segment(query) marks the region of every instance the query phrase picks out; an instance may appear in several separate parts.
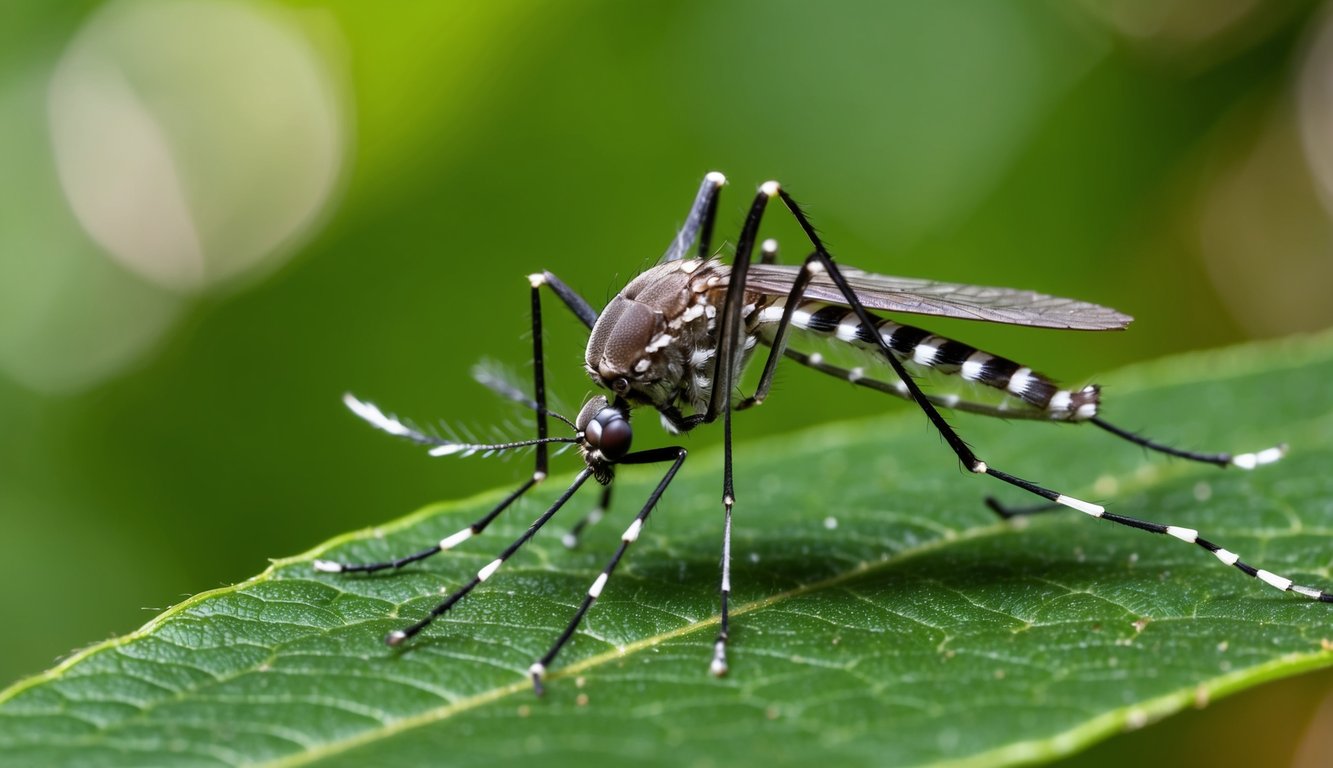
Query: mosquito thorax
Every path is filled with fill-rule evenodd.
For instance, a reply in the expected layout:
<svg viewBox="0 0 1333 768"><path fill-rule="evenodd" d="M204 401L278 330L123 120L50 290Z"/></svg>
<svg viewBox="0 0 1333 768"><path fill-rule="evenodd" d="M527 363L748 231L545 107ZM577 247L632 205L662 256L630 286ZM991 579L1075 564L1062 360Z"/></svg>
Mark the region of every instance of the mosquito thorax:
<svg viewBox="0 0 1333 768"><path fill-rule="evenodd" d="M697 410L704 406L711 389L711 370L704 364L711 358L715 343L715 320L730 270L717 262L689 259L661 263L638 276L610 301L594 324L586 351L585 366L593 380L632 403L662 408L684 404Z"/></svg>

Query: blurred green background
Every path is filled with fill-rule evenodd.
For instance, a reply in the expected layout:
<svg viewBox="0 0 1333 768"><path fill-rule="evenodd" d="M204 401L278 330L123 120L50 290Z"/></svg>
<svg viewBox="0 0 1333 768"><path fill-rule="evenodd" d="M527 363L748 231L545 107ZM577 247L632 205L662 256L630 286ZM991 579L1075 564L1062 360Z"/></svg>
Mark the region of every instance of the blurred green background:
<svg viewBox="0 0 1333 768"><path fill-rule="evenodd" d="M335 533L392 519L433 500L469 495L527 474L521 462L434 459L371 431L338 402L348 389L421 421L522 435L523 416L469 380L469 366L491 357L528 376L527 272L547 267L598 306L663 251L706 170L729 175L717 233L732 239L757 184L774 177L803 202L843 262L886 273L1030 288L1107 303L1138 318L1128 334L1082 335L976 326L964 337L1076 384L1135 359L1333 326L1333 19L1320 3L1192 0L1153 2L438 2L360 3L118 0L104 3L7 0L0 8L0 610L0 684L47 667L70 649L138 627L158 610L198 591L240 580ZM1333 723L1333 675L1263 689L1077 758L1092 763L1141 746L1199 754L1184 733L1220 733L1265 716L1278 730L1266 746L1216 746L1225 757L1311 765L1314 708L1323 699L1323 732ZM785 370L766 408L736 422L740 439L901 407L802 371ZM570 411L590 388L580 368L585 332L548 302L551 386ZM799 232L778 214L766 227L800 257ZM706 429L688 438L691 447L718 439Z"/></svg>

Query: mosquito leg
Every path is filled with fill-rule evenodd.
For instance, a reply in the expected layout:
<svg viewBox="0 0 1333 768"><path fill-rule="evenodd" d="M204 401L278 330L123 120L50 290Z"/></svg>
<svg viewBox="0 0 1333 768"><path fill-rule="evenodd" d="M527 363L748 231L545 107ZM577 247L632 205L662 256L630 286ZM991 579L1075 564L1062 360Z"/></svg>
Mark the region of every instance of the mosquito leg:
<svg viewBox="0 0 1333 768"><path fill-rule="evenodd" d="M422 619L404 629L391 631L384 640L389 646L397 646L417 634L439 617L451 609L454 605L497 571L508 559L540 530L565 504L592 474L591 468L586 468L576 476L572 484L554 503L551 507L535 520L521 536L507 547L499 556L481 568L469 582L439 603Z"/></svg>
<svg viewBox="0 0 1333 768"><path fill-rule="evenodd" d="M1278 461L1285 455L1287 449L1285 444L1254 452L1236 454L1224 453L1206 453L1180 449L1154 441L1114 425L1099 417L1092 417L1089 421L1105 431L1146 449L1191 461L1212 464L1223 468L1232 467L1248 470ZM993 497L986 497L986 506L1005 519L1039 513L1059 508L1059 505L1049 504L1024 507L1012 507L1004 505Z"/></svg>
<svg viewBox="0 0 1333 768"><path fill-rule="evenodd" d="M711 240L718 202L720 189L726 184L726 177L718 172L709 172L704 178L684 224L658 263L662 263L683 259L697 239L697 258L706 259L711 256Z"/></svg>
<svg viewBox="0 0 1333 768"><path fill-rule="evenodd" d="M1022 506L1009 506L1004 504L997 498L993 496L987 496L984 500L985 505L995 514L1005 520L1034 515L1067 508L1065 506L1055 503L1050 503Z"/></svg>
<svg viewBox="0 0 1333 768"><path fill-rule="evenodd" d="M1190 460L1226 467L1231 466L1250 469L1277 461L1286 451L1285 445L1250 453L1234 454L1185 451L1155 442L1113 425L1098 417L1086 419L1123 439L1150 450ZM892 383L873 378L860 368L847 369L826 363L820 353L808 353L786 349L784 356L812 369L857 385L911 400L911 395L907 385L900 380ZM1042 420L1047 415L1041 411L1012 410L985 403L971 402L954 395L925 394L926 399L936 407L975 413L1000 418ZM1043 504L1028 506L1007 506L994 497L987 497L985 501L988 508L1004 519L1035 514L1061 508L1059 504ZM739 407L751 405L748 401Z"/></svg>
<svg viewBox="0 0 1333 768"><path fill-rule="evenodd" d="M713 385L707 410L702 416L703 423L710 423L729 411L739 365L745 348L742 330L746 277L751 261L760 223L769 200L778 194L779 188L776 182L769 182L761 187L752 204L739 237L723 304L719 315L718 348L714 356Z"/></svg>
<svg viewBox="0 0 1333 768"><path fill-rule="evenodd" d="M1289 591L1311 599L1323 602L1333 602L1333 593L1315 588L1296 584L1290 579L1262 569L1258 569L1240 560L1238 555L1200 536L1198 530L1153 522L1107 512L1100 518L1117 524L1153 533L1165 534L1188 543L1195 544L1214 555L1223 563L1234 567L1247 575L1258 579L1280 591Z"/></svg>
<svg viewBox="0 0 1333 768"><path fill-rule="evenodd" d="M947 422L893 353L888 340L878 333L868 334L877 345L883 358L906 387L910 397L919 406L965 467L971 472L990 476L1053 502L1076 509L1093 517L1103 517L1105 509L1099 505L1077 499L991 467L979 458ZM814 247L821 263L862 326L868 329L876 328L875 322L845 278L798 204L775 182L768 182L765 186L771 185L792 213Z"/></svg>
<svg viewBox="0 0 1333 768"><path fill-rule="evenodd" d="M1114 425L1099 417L1091 417L1088 421L1118 437L1148 450L1191 461L1216 465L1223 468L1232 467L1248 470L1278 461L1286 454L1285 444L1254 452L1235 454L1225 453L1206 453L1180 449L1154 441ZM1048 504L1023 507L1006 506L992 496L985 499L986 506L1005 519L1035 514L1059 508L1059 504Z"/></svg>
<svg viewBox="0 0 1333 768"><path fill-rule="evenodd" d="M358 416L385 432L431 447L431 456L442 456L490 451L534 445L536 452L532 476L491 510L468 526L442 539L436 544L407 556L375 563L340 563L334 560L317 560L311 565L318 571L329 573L371 573L390 568L399 568L455 547L482 532L514 502L547 477L548 445L552 440L570 444L578 439L553 439L548 435L547 414L547 386L541 327L541 285L556 283L578 301L584 300L549 273L531 276L533 396L531 400L505 388L499 389L500 393L513 399L517 397L535 411L537 416L537 439L490 445L460 443L427 434L382 411L374 405L345 394L343 401ZM565 300L578 315L579 308Z"/></svg>
<svg viewBox="0 0 1333 768"><path fill-rule="evenodd" d="M742 329L746 279L759 226L769 200L780 192L776 182L768 182L761 187L752 204L739 237L724 301L720 316L721 321L718 336L718 348L714 357L713 385L707 410L703 417L703 422L712 422L721 414L724 421L724 483L723 502L729 516L734 500L732 472L731 429L732 395L745 347L754 340L743 338Z"/></svg>
<svg viewBox="0 0 1333 768"><path fill-rule="evenodd" d="M731 589L731 559L732 513L735 501L732 483L732 414L729 407L724 413L724 493L723 497L724 513L722 558L721 563L721 579L719 592L720 608L719 632L714 642L713 656L709 668L712 674L720 677L727 673L726 647L729 639L729 601Z"/></svg>
<svg viewBox="0 0 1333 768"><path fill-rule="evenodd" d="M727 672L726 645L729 634L729 610L731 555L732 510L735 503L733 468L732 396L745 348L758 339L744 337L742 333L743 314L745 307L745 283L760 223L769 200L778 194L778 184L772 182L762 185L752 204L739 237L720 317L721 321L714 363L713 387L704 421L711 421L721 415L724 425L724 470L722 499L724 510L722 569L720 589L720 630L715 642L710 671L719 676Z"/></svg>
<svg viewBox="0 0 1333 768"><path fill-rule="evenodd" d="M720 188L726 183L726 179L721 173L711 172L706 175L702 185L700 195L706 195L706 204L703 211L698 240L697 257L706 260L712 256L711 242L718 204Z"/></svg>
<svg viewBox="0 0 1333 768"><path fill-rule="evenodd" d="M1234 567L1249 576L1256 578L1281 591L1289 591L1320 602L1333 602L1333 593L1316 588L1296 584L1290 579L1265 570L1256 568L1239 559L1238 555L1203 537L1195 529L1176 526L1105 512L1101 519L1131 528L1158 534L1164 534L1188 543L1193 543L1214 555L1223 563ZM1004 507L988 496L986 503L996 513L1007 519L1017 516L1033 514L1060 508L1059 505L1045 505L1017 508Z"/></svg>
<svg viewBox="0 0 1333 768"><path fill-rule="evenodd" d="M535 288L546 284L583 324L590 329L594 326L599 313L579 294L564 283L552 273L547 270L539 274L528 275Z"/></svg>
<svg viewBox="0 0 1333 768"><path fill-rule="evenodd" d="M731 399L738 370L746 345L753 340L742 338L745 281L762 217L769 200L778 194L778 184L764 184L753 201L739 237L720 317L717 347L715 351L711 394L706 412L685 417L671 409L660 411L679 431L687 431L702 423L710 423L721 416L724 422L724 461L723 496L724 518L722 576L720 590L721 630L715 644L714 658L710 665L715 674L724 674L726 670L725 649L729 625L728 604L730 589L731 517L735 499L734 491L731 418L733 409ZM691 222L698 210L701 223L706 219L711 228L712 209L716 207L716 189L709 191L710 182L718 189L726 179L711 173L705 180L691 212ZM663 259L678 258L689 246L685 244L691 225L689 221ZM704 252L707 243L702 243L700 253Z"/></svg>
<svg viewBox="0 0 1333 768"><path fill-rule="evenodd" d="M314 569L321 572L334 573L348 573L359 572L370 573L391 568L395 569L425 559L438 553L451 549L481 532L516 500L538 483L539 479L535 475L510 494L498 505L470 525L444 538L434 545L413 554L387 561L367 563L346 563L320 559L313 562Z"/></svg>
<svg viewBox="0 0 1333 768"><path fill-rule="evenodd" d="M883 355L906 386L912 398L921 408L965 466L972 472L991 476L1060 505L1067 506L1099 519L1153 533L1165 534L1199 546L1215 555L1220 561L1283 591L1292 591L1306 597L1324 602L1333 602L1333 594L1318 589L1294 584L1290 579L1251 566L1241 561L1237 555L1202 537L1194 529L1162 524L1107 512L1103 507L1068 496L990 467L978 458L949 425L892 353L886 340L876 334ZM872 319L830 256L804 214L794 200L783 191L781 197L815 247L829 275L865 328L873 327ZM1241 460L1244 464L1268 463L1280 457L1280 449L1270 449ZM1128 433L1113 430L1120 436L1149 448L1158 446ZM1235 458L1227 462L1236 466Z"/></svg>
<svg viewBox="0 0 1333 768"><path fill-rule="evenodd" d="M1286 445L1279 445L1255 452L1237 454L1223 453L1205 453L1179 449L1154 441L1112 424L1099 417L1092 417L1089 421L1104 430L1120 438L1149 450L1192 461L1213 464L1224 468L1233 467L1248 470L1278 461L1285 455L1287 449Z"/></svg>
<svg viewBox="0 0 1333 768"><path fill-rule="evenodd" d="M617 464L644 464L671 461L671 465L641 510L625 531L618 549L588 590L581 604L567 626L550 649L529 668L529 675L533 683L535 693L540 696L543 691L542 681L548 668L562 649L569 641L593 603L597 600L609 579L628 548L638 537L647 519L686 458L687 452L683 447L665 447L631 454L621 459Z"/></svg>
<svg viewBox="0 0 1333 768"><path fill-rule="evenodd" d="M724 506L724 520L722 566L722 572L720 588L720 615L719 632L714 642L714 649L708 670L715 676L725 676L729 669L726 654L726 649L729 638L729 601L731 589L731 541L733 500L728 499ZM731 421L728 415L727 422Z"/></svg>
<svg viewBox="0 0 1333 768"><path fill-rule="evenodd" d="M530 299L533 347L533 369L537 440L544 440L548 435L547 406L545 388L543 337L543 328L541 311L540 288L548 282L547 274L542 275L529 275L529 281L531 286ZM548 451L545 443L539 443L536 448L535 467L533 478L538 481L544 479L547 473Z"/></svg>
<svg viewBox="0 0 1333 768"><path fill-rule="evenodd" d="M901 380L893 384L867 376L864 370L838 367L825 362L819 353L806 353L789 349L784 351L784 356L812 369L863 387L909 399L911 394ZM1025 416L1022 412L1008 413L990 405L965 401L951 395L941 396L927 394L927 398L934 406L974 412L997 417ZM1057 509L1064 509L1062 505L1052 503L1020 507L1005 506L996 497L988 496L985 500L986 506L997 515L1005 519L1036 514Z"/></svg>
<svg viewBox="0 0 1333 768"><path fill-rule="evenodd" d="M563 545L569 549L574 549L578 546L580 538L585 530L599 522L604 516L610 505L612 485L605 485L597 506L572 526L568 532L561 539Z"/></svg>
<svg viewBox="0 0 1333 768"><path fill-rule="evenodd" d="M807 257L786 299L782 314L769 345L770 349L755 394L736 404L736 410L742 410L762 404L771 389L778 361L786 351L786 345L794 314L806 287L814 276L824 269L817 252ZM763 243L763 263L773 263L776 257L777 243L770 239Z"/></svg>

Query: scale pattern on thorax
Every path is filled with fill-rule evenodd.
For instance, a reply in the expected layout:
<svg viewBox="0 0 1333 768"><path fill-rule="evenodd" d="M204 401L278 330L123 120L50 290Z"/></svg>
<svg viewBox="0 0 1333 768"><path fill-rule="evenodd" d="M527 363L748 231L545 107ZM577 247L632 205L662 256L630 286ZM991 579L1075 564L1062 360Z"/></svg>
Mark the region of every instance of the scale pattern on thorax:
<svg viewBox="0 0 1333 768"><path fill-rule="evenodd" d="M714 356L717 347L718 317L725 300L731 267L719 262L694 259L661 263L638 276L610 301L597 320L588 343L585 358L586 370L595 380L614 390L617 379L627 381L628 389L623 395L630 401L659 408L684 408L699 412L705 410L712 393ZM745 341L746 356L741 359L742 367L757 341L751 334Z"/></svg>

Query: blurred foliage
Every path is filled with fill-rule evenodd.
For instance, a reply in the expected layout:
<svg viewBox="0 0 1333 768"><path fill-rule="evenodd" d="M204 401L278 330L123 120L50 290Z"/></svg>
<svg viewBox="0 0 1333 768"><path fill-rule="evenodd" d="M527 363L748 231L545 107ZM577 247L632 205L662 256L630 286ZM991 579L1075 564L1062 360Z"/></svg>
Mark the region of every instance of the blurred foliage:
<svg viewBox="0 0 1333 768"><path fill-rule="evenodd" d="M388 519L426 503L512 483L521 463L437 461L373 433L343 411L338 396L350 389L408 416L475 428L522 419L467 378L468 367L490 356L527 375L526 273L547 267L598 305L663 250L704 171L723 170L730 179L718 233L735 233L754 185L775 177L806 204L840 259L873 271L1032 288L1097 301L1137 316L1130 332L1095 336L927 322L1077 384L1129 360L1329 325L1330 304L1288 291L1326 291L1330 232L1317 165L1303 159L1301 139L1327 128L1300 99L1319 97L1317 42L1327 20L1317 3L955 2L766 3L462 2L223 4L281 18L320 60L344 107L345 163L319 218L278 244L261 267L189 290L158 286L117 262L73 213L57 169L53 82L72 41L115 11L154 9L153 2L59 3L13 0L0 9L0 339L0 610L12 629L0 643L0 681L42 669L63 651L134 627L181 596L241 579L265 562L347 529ZM901 407L789 369L762 411L737 420L739 439ZM549 311L552 387L572 410L589 388L579 366L584 335L573 320ZM153 93L198 94L168 63L121 70L152 116L170 115ZM223 215L274 182L260 165L233 200L211 201ZM797 230L778 216L768 226L794 259L802 255ZM246 221L216 216L218 231L246 232ZM170 55L189 57L191 35L182 33ZM1268 275L1289 280L1287 291L1264 289ZM269 114L279 102L254 100L254 115ZM717 441L704 429L688 445Z"/></svg>

